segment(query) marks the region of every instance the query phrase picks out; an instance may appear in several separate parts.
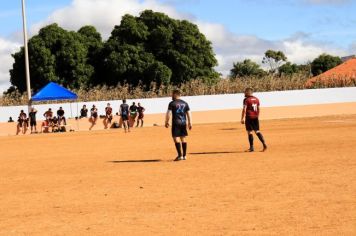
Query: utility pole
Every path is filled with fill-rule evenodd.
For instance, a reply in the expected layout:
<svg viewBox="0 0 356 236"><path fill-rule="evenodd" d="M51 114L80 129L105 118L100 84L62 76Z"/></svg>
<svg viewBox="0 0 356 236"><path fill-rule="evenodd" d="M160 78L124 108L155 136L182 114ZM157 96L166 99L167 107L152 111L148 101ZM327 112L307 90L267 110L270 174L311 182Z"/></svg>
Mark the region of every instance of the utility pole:
<svg viewBox="0 0 356 236"><path fill-rule="evenodd" d="M25 63L26 79L27 90L28 98L29 102L28 105L29 113L31 109L31 100L32 96L31 93L30 74L29 64L28 45L27 24L26 17L26 9L25 0L22 0L22 9L23 27L24 46L25 59Z"/></svg>

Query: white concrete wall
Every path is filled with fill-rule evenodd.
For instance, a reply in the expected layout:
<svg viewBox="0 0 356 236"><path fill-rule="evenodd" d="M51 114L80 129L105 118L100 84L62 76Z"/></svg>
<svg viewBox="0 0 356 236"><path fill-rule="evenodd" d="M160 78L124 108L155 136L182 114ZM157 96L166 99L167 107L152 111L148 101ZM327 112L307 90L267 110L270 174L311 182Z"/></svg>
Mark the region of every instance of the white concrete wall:
<svg viewBox="0 0 356 236"><path fill-rule="evenodd" d="M356 102L356 87L352 87L350 88L316 89L317 90L302 90L286 91L270 92L254 93L261 101L261 106L264 107L290 106L337 103ZM192 111L226 110L231 109L237 109L242 107L243 94L230 94L226 95L196 96L182 98L189 103ZM94 103L98 108L100 114L104 114L104 110L108 101L102 101L100 102L90 102L78 103L78 111L77 108L77 103L72 103L72 115L71 112L71 104L68 103L64 104L34 105L39 112L37 116L38 119L42 119L42 114L49 108L55 111L61 106L65 109L67 117L76 117L82 105L86 104L89 109ZM133 101L140 102L146 109L146 114L150 114L165 113L171 98L157 98L153 99L141 99L127 100L130 105ZM6 122L11 115L15 121L16 120L21 109L27 111L27 106L13 106L11 107L0 107L0 122ZM118 100L114 101L109 101L113 107L114 113L118 112L121 101Z"/></svg>

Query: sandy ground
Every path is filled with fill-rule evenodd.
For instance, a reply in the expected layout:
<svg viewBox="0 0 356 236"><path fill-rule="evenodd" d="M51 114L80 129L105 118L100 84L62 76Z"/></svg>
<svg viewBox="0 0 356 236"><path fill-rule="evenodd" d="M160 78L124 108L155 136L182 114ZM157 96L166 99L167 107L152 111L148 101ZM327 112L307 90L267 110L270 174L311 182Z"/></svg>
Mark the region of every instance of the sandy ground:
<svg viewBox="0 0 356 236"><path fill-rule="evenodd" d="M171 161L176 155L170 138L170 131L162 127L139 128L125 135L122 130L117 130L11 137L0 137L0 236L23 235L222 235L356 235L356 115L317 118L262 121L261 125L270 148L267 152L244 153L247 141L242 125L235 123L200 125L195 126L189 138L189 161L175 163ZM262 148L255 139L257 148Z"/></svg>

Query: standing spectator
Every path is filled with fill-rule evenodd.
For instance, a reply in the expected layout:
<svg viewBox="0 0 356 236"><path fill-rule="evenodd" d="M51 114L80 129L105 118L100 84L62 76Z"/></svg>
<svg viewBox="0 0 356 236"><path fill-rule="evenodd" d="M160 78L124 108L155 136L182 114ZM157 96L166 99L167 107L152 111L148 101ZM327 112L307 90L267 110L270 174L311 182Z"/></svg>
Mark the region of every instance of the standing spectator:
<svg viewBox="0 0 356 236"><path fill-rule="evenodd" d="M57 112L58 120L58 124L60 127L63 120L64 124L65 126L66 124L66 120L65 115L64 117L65 112L61 106Z"/></svg>
<svg viewBox="0 0 356 236"><path fill-rule="evenodd" d="M138 127L141 120L141 127L143 127L144 121L144 116L145 108L141 106L141 103L138 103L137 112L138 110L138 118L136 127Z"/></svg>
<svg viewBox="0 0 356 236"><path fill-rule="evenodd" d="M98 116L98 111L95 105L93 105L91 109L91 115L89 120L92 124L90 128L88 129L91 130L96 124L96 123Z"/></svg>
<svg viewBox="0 0 356 236"><path fill-rule="evenodd" d="M136 102L133 102L129 109L130 111L130 120L129 124L131 128L132 127L134 126L137 115L137 107L135 103Z"/></svg>
<svg viewBox="0 0 356 236"><path fill-rule="evenodd" d="M86 106L87 105L83 105L83 106L80 112L80 118L87 118L88 116L88 110Z"/></svg>
<svg viewBox="0 0 356 236"><path fill-rule="evenodd" d="M30 112L29 114L30 124L31 130L31 134L33 133L37 133L37 125L36 118L37 110L33 107L32 107ZM33 130L34 128L34 132Z"/></svg>
<svg viewBox="0 0 356 236"><path fill-rule="evenodd" d="M105 109L105 117L104 122L105 130L106 128L107 130L109 123L111 127L111 123L113 118L112 110L113 111L111 106L110 103L108 103L106 108Z"/></svg>
<svg viewBox="0 0 356 236"><path fill-rule="evenodd" d="M28 126L28 121L27 114L22 110L21 109L18 119L17 131L16 135L18 135L21 131L24 135L26 133Z"/></svg>

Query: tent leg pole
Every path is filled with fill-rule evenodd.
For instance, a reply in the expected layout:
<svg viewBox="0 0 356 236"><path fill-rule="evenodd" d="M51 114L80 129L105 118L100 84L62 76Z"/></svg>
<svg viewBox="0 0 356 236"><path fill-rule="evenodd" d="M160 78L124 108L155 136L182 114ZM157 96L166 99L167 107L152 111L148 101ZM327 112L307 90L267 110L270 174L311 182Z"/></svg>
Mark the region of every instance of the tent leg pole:
<svg viewBox="0 0 356 236"><path fill-rule="evenodd" d="M79 109L78 104L78 100L77 102L77 131L79 131L79 116L78 111Z"/></svg>

